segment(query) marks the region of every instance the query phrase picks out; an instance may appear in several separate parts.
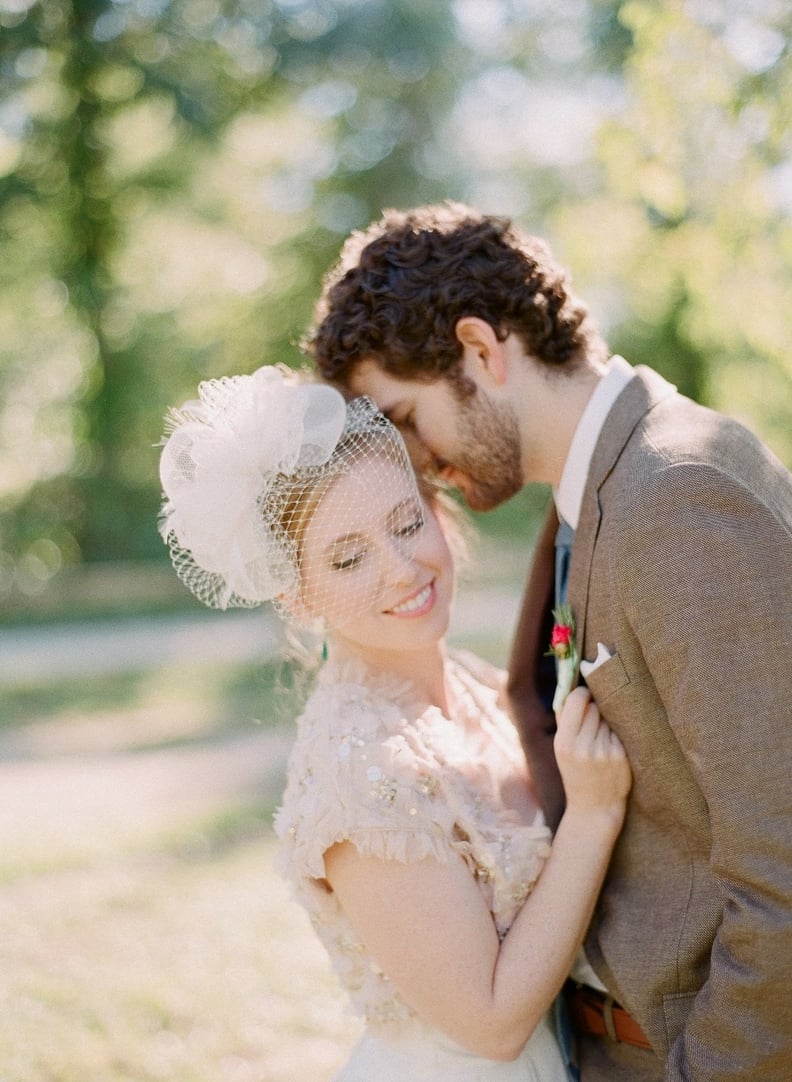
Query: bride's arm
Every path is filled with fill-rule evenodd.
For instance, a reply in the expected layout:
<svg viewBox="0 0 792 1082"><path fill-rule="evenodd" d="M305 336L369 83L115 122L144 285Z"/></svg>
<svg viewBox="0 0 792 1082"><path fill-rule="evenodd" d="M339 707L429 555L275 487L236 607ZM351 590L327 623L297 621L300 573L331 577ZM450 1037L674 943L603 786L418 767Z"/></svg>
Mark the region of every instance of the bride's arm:
<svg viewBox="0 0 792 1082"><path fill-rule="evenodd" d="M624 814L630 774L622 746L601 721L584 688L571 694L559 722L556 749L567 792L567 805L542 874L503 942L499 944L492 918L470 872L461 858L446 864L431 859L406 864L361 856L350 841L335 845L325 854L326 876L362 941L405 999L422 1016L470 1051L494 1060L515 1059L565 981L585 934Z"/></svg>

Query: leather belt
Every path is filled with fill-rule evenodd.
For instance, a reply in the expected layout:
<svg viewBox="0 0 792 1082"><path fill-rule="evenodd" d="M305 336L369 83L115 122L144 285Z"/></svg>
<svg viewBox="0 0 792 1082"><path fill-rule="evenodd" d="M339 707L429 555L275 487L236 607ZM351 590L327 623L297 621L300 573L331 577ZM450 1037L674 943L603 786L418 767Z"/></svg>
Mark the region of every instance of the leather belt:
<svg viewBox="0 0 792 1082"><path fill-rule="evenodd" d="M641 1048L651 1050L651 1044L636 1020L608 995L588 986L568 982L566 989L566 998L573 1026L576 1031L591 1035L605 1037Z"/></svg>

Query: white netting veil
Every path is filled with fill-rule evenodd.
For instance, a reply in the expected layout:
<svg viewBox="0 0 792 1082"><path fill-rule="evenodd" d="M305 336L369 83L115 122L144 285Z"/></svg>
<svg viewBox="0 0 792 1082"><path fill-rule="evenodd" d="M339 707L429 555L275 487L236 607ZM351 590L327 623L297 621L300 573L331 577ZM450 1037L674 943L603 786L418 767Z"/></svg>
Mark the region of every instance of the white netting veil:
<svg viewBox="0 0 792 1082"><path fill-rule="evenodd" d="M411 559L424 515L416 481L401 435L367 397L347 402L335 388L307 381L282 365L264 366L252 374L205 381L199 385L199 399L169 411L160 463L164 499L159 531L168 545L177 575L202 602L215 608L252 607L271 600L286 617L332 626L365 610L387 592L401 560Z"/></svg>

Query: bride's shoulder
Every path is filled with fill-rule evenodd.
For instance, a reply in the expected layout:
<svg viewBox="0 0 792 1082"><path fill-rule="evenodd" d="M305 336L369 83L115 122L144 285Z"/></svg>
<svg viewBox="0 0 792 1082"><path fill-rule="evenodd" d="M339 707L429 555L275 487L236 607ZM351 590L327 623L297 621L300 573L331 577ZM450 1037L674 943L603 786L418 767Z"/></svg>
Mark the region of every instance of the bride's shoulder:
<svg viewBox="0 0 792 1082"><path fill-rule="evenodd" d="M396 831L416 832L420 828L444 836L452 831L451 813L437 797L442 785L429 723L423 724L402 697L415 694L398 679L358 679L345 667L343 680L337 666L328 665L317 682L298 724L297 737L289 759L286 788L277 817L278 835L294 839L311 837L311 847L316 847L315 835L322 837L326 848L334 840L353 837L364 822L369 833L377 826L392 835Z"/></svg>

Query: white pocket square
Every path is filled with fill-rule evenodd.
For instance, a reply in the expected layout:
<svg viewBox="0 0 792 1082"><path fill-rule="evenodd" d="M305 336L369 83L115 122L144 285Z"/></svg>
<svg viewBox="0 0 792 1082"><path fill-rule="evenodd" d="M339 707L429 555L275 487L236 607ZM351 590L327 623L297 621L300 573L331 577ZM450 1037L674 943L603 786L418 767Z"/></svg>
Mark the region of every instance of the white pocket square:
<svg viewBox="0 0 792 1082"><path fill-rule="evenodd" d="M597 642L597 654L594 661L590 661L582 660L580 664L580 671L583 678L588 678L589 675L612 657L612 655L606 646L602 642Z"/></svg>

